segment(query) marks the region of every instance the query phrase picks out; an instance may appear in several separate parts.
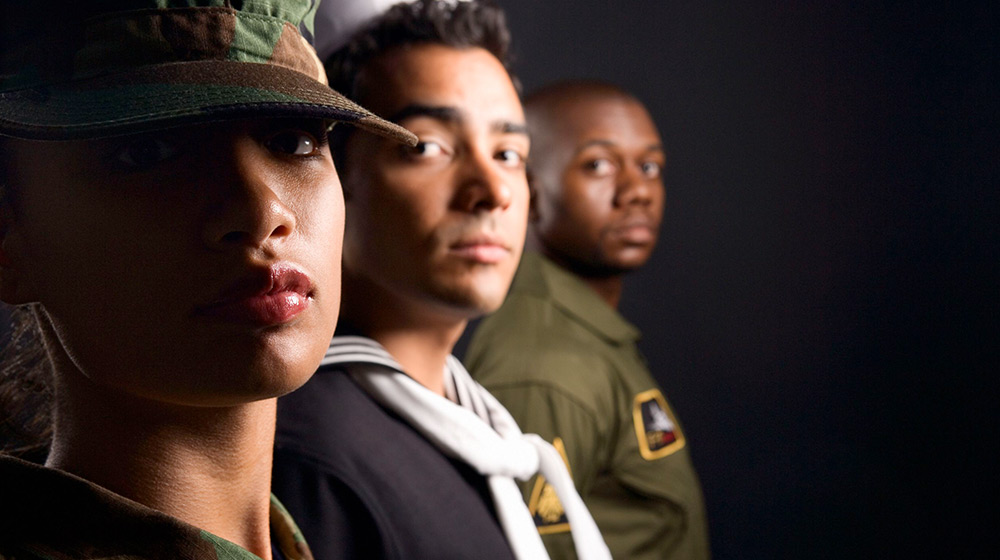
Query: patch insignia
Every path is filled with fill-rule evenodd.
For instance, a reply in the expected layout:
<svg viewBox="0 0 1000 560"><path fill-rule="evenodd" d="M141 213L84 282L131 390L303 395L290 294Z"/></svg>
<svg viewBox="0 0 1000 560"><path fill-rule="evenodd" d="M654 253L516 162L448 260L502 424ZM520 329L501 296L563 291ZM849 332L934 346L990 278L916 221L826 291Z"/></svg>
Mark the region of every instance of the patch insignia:
<svg viewBox="0 0 1000 560"><path fill-rule="evenodd" d="M529 502L529 511L540 534L552 534L570 531L570 525L567 519L562 505L553 487L547 482L543 476L539 475L536 480ZM555 437L553 441L553 445L563 458L569 472L569 465L562 438Z"/></svg>
<svg viewBox="0 0 1000 560"><path fill-rule="evenodd" d="M652 389L638 394L634 399L633 414L635 428L641 455L645 460L654 460L668 455L684 447L685 439L679 427L660 390Z"/></svg>

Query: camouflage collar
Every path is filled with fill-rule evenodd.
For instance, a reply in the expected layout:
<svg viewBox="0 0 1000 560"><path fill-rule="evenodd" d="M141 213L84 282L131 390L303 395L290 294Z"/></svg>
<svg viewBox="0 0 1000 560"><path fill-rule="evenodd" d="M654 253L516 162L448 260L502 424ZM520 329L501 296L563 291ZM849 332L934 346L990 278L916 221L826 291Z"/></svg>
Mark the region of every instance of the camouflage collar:
<svg viewBox="0 0 1000 560"><path fill-rule="evenodd" d="M261 560L257 556L236 544L121 496L71 474L0 455L0 528L0 558L44 558L53 560L113 558L117 560L171 560L179 558L194 560ZM299 530L283 506L271 496L271 537L288 560L312 560L312 556Z"/></svg>

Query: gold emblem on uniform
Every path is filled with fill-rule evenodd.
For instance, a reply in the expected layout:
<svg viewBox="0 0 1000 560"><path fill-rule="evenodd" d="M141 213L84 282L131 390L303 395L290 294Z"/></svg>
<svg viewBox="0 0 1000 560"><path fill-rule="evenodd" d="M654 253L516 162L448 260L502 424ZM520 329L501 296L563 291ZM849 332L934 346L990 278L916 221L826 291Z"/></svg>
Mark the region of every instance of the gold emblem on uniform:
<svg viewBox="0 0 1000 560"><path fill-rule="evenodd" d="M566 517L564 509L554 489L543 476L538 475L529 502L529 511L533 518L540 534L550 534L570 531L570 526ZM558 437L553 440L553 445L560 454L569 470L569 465L563 441Z"/></svg>
<svg viewBox="0 0 1000 560"><path fill-rule="evenodd" d="M565 513L553 487L548 484L544 484L541 493L538 503L536 515L539 516L544 523L549 524L558 522L564 518Z"/></svg>
<svg viewBox="0 0 1000 560"><path fill-rule="evenodd" d="M668 455L684 447L685 439L677 423L660 390L656 389L651 389L638 394L634 397L633 416L640 453L644 459L649 460L657 459Z"/></svg>

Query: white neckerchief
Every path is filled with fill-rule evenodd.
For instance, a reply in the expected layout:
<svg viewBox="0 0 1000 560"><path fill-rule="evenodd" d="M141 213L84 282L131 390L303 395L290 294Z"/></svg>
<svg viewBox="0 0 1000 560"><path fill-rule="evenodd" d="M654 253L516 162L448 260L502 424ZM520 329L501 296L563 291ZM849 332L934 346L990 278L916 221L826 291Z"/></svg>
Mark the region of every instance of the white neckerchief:
<svg viewBox="0 0 1000 560"><path fill-rule="evenodd" d="M405 374L401 367L383 347L374 340L356 336L335 336L321 365L371 363L390 368L373 371L362 368L347 368L353 379L378 402L400 416L448 456L464 461L486 477L501 526L515 557L521 560L547 559L548 555L514 478L525 480L539 472L554 489L565 511L578 557L582 560L610 560L611 556L597 526L576 490L562 458L553 446L535 434L523 434L507 410L490 394L472 378L456 358L449 356L445 368L446 399L426 388Z"/></svg>

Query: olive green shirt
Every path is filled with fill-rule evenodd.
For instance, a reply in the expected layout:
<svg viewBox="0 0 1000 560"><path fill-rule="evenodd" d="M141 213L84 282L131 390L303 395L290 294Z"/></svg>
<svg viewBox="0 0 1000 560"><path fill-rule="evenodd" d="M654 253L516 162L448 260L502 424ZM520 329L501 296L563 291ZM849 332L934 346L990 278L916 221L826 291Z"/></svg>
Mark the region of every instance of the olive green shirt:
<svg viewBox="0 0 1000 560"><path fill-rule="evenodd" d="M465 358L470 373L505 405L525 432L536 432L563 452L576 486L602 532L614 558L625 560L660 559L701 559L710 557L705 512L699 481L691 463L687 441L678 422L635 345L640 332L578 278L536 253L525 253L505 305L483 321L473 337ZM562 506L546 482L533 478L523 486L526 500L553 559L576 558Z"/></svg>

